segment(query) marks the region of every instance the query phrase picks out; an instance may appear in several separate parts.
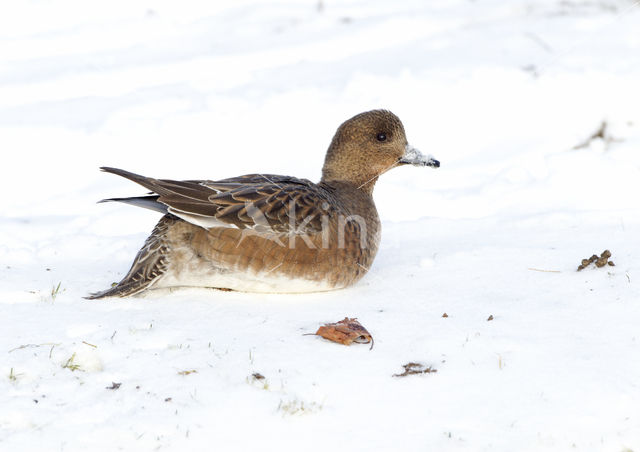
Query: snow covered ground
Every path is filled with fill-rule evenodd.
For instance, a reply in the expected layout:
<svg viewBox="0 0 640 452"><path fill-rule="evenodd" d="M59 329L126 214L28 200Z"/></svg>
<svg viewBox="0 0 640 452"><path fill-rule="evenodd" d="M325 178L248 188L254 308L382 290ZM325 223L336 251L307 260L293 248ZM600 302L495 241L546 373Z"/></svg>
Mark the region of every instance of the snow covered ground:
<svg viewBox="0 0 640 452"><path fill-rule="evenodd" d="M0 367L0 451L292 450L639 451L640 442L640 4L629 0L538 0L342 1L216 2L35 0L3 4L0 16ZM328 142L340 122L361 111L382 107L394 111L404 121L410 143L442 161L440 170L402 168L383 175L374 192L384 229L381 250L368 276L352 289L311 295L260 295L189 289L135 299L88 302L81 297L121 278L159 215L123 205L95 204L100 198L143 193L132 183L97 171L100 165L120 167L154 177L214 179L255 172L288 174L317 180ZM346 316L357 317L375 338L375 346L340 346L306 334ZM575 272L581 259L610 248L615 266ZM394 378L409 361L434 367L438 373ZM605 122L604 137L586 141Z"/></svg>

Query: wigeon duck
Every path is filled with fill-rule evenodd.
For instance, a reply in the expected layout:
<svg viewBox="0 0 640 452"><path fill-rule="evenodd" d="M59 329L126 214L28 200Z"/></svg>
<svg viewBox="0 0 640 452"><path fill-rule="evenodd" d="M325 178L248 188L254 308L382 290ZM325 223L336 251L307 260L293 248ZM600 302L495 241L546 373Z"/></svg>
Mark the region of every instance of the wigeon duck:
<svg viewBox="0 0 640 452"><path fill-rule="evenodd" d="M375 110L359 114L344 122L337 130L328 149L319 183L293 177L265 174L251 174L217 181L199 180L179 181L149 178L119 169L103 167L103 171L119 175L140 184L153 193L140 197L107 199L156 210L164 214L139 252L126 276L114 287L92 294L87 298L126 297L153 288L184 287L203 287L250 292L295 293L334 290L352 285L367 273L378 250L381 227L372 192L378 177L388 170L401 165L440 167L440 162L409 145L401 119L389 111Z"/></svg>

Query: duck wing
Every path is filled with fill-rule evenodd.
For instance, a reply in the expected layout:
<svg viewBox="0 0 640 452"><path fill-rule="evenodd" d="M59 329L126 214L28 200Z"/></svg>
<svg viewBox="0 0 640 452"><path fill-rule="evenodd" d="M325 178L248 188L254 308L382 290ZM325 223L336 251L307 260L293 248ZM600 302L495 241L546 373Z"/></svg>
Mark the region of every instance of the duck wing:
<svg viewBox="0 0 640 452"><path fill-rule="evenodd" d="M154 179L116 168L102 167L103 171L119 175L140 184L152 192L149 196L126 198L112 198L103 201L119 201L174 215L188 222L207 229L215 227L233 227L241 229L253 229L257 231L293 234L302 234L322 231L322 216L332 215L337 209L332 193L308 180L285 176L266 174L252 174L215 181L199 180L178 181L166 179Z"/></svg>

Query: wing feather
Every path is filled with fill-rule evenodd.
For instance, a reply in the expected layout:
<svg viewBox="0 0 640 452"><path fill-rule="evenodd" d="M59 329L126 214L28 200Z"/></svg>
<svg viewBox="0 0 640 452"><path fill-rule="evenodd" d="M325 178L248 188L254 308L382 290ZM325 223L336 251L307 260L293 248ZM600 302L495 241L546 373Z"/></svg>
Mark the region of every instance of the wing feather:
<svg viewBox="0 0 640 452"><path fill-rule="evenodd" d="M321 231L321 217L336 209L332 193L305 179L274 175L251 174L217 181L200 181L196 180L182 181L149 178L118 169L103 167L104 171L116 174L131 180L159 195L155 201L167 206L168 211L188 222L205 228L220 227L229 227L261 229L267 228L280 233L298 234Z"/></svg>

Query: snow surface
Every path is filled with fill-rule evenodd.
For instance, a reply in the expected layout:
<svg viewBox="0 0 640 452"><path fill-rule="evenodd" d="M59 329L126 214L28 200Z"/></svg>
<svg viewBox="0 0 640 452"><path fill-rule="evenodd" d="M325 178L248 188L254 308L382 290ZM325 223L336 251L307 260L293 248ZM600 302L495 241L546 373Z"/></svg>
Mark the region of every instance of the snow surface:
<svg viewBox="0 0 640 452"><path fill-rule="evenodd" d="M640 450L640 57L640 5L628 0L540 0L338 1L220 2L34 0L4 3L0 17L0 138L2 145L0 223L0 451L212 450L615 451ZM215 179L255 172L288 174L318 180L325 150L337 126L348 117L371 108L389 108L403 119L410 143L441 160L440 170L404 167L383 175L374 192L384 228L381 249L369 275L355 287L337 292L301 295L260 295L189 289L137 299L88 302L81 297L121 278L159 215L124 205L94 204L101 198L143 193L135 184L97 171L100 165L120 167L154 177ZM306 334L346 316L357 317L375 338L375 345L340 346ZM581 259L610 248L616 266L575 272ZM438 373L393 378L411 360L436 368ZM608 123L605 136L575 150L604 122Z"/></svg>

